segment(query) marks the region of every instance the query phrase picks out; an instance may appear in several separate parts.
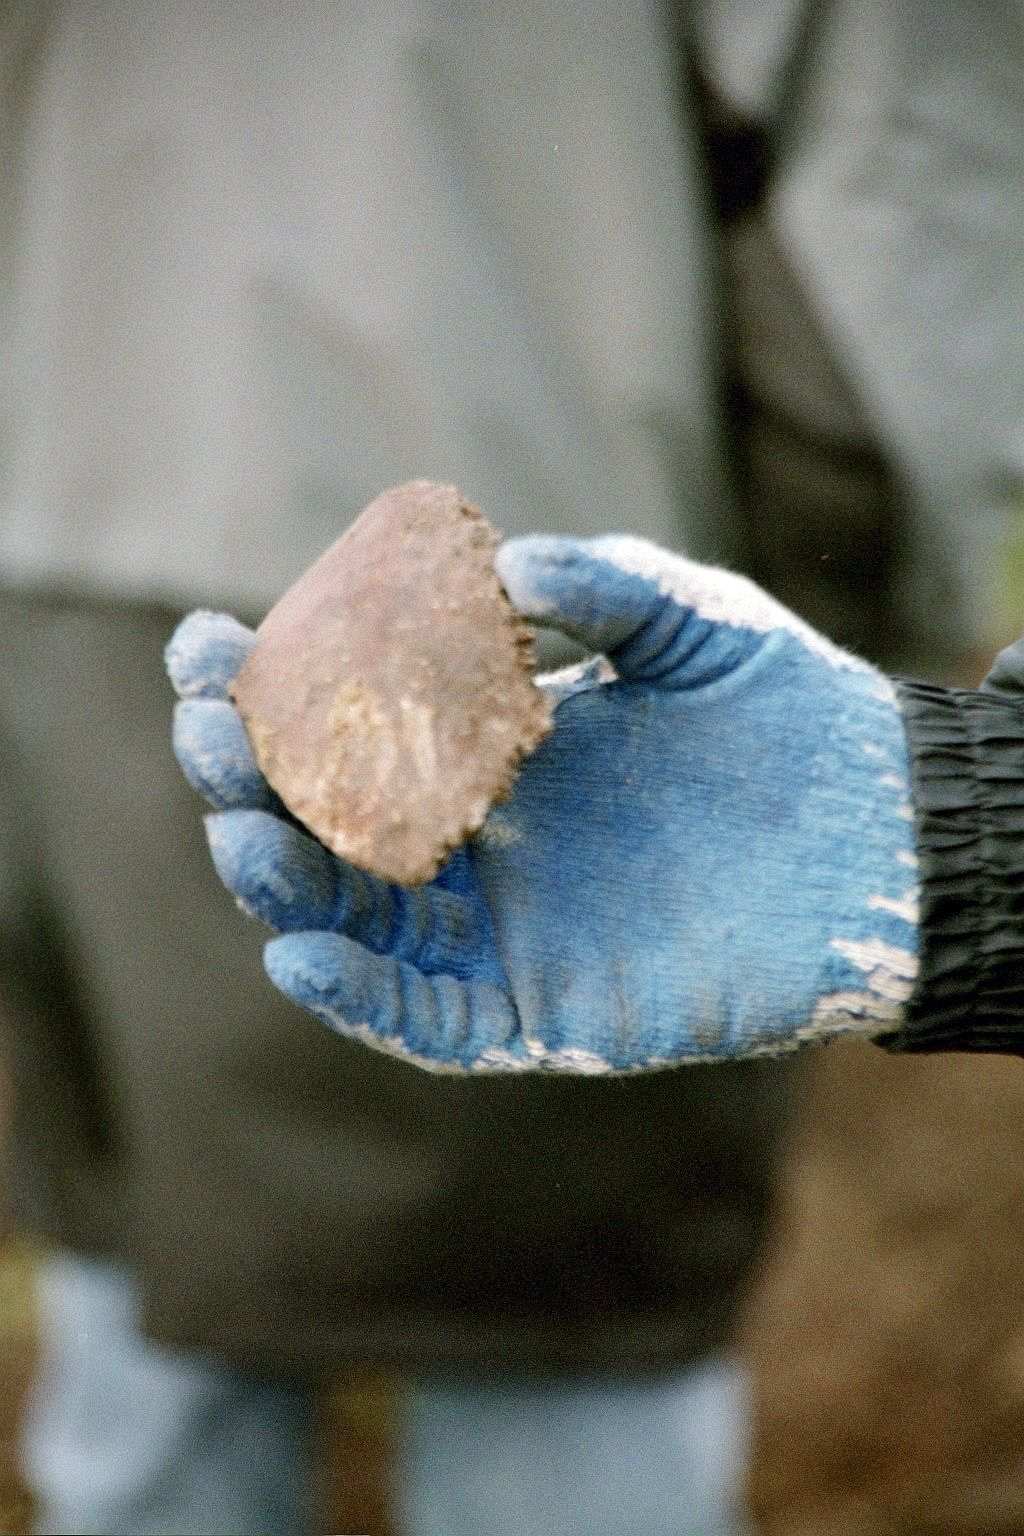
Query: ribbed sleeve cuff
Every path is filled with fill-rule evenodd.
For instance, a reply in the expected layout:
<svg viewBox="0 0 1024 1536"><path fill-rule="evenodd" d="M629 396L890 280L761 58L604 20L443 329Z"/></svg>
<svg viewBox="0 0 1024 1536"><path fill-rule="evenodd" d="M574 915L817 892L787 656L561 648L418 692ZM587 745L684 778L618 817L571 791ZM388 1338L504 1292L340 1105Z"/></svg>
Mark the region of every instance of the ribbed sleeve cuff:
<svg viewBox="0 0 1024 1536"><path fill-rule="evenodd" d="M995 692L948 689L915 681L897 683L910 746L921 886L920 969L914 993L908 1003L903 1028L877 1039L891 1051L983 1051L1024 1054L1024 709L1018 701Z"/></svg>

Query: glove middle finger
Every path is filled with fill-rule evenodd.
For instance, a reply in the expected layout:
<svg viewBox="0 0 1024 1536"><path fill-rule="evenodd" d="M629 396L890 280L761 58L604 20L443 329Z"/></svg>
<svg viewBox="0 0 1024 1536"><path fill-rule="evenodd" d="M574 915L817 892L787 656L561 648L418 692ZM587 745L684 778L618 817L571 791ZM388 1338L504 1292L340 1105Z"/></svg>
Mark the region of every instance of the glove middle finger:
<svg viewBox="0 0 1024 1536"><path fill-rule="evenodd" d="M433 884L413 889L398 887L349 866L294 826L259 810L239 810L206 818L207 837L217 873L248 911L279 932L323 931L343 934L378 954L389 955L418 968L422 973L484 978L502 986L506 980L490 939L490 919L482 903Z"/></svg>

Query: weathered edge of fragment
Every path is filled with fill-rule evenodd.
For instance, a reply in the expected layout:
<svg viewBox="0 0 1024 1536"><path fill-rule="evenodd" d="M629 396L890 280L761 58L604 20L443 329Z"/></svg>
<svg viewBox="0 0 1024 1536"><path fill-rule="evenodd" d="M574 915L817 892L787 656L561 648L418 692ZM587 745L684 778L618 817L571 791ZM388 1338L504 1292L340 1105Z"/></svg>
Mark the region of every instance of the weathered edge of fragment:
<svg viewBox="0 0 1024 1536"><path fill-rule="evenodd" d="M492 761L492 774L481 786L481 793L464 804L462 812L447 828L439 827L433 841L422 839L428 850L407 848L405 858L380 850L368 855L362 843L343 822L308 819L308 807L303 798L297 799L277 777L279 729L246 710L235 684L229 690L240 711L260 768L296 818L329 849L356 867L404 886L420 885L434 878L448 856L482 828L493 806L509 799L524 760L537 749L553 728L553 705L546 691L536 684L536 640L533 628L513 605L494 566L494 557L503 540L484 514L452 486L440 486L428 481L415 481L383 493L365 511L373 511L379 503L406 495L441 492L477 530L478 550L482 543L487 551L483 569L492 586L496 629L505 633L512 673L526 685L525 692L516 688L517 702L509 717L516 733L504 756Z"/></svg>

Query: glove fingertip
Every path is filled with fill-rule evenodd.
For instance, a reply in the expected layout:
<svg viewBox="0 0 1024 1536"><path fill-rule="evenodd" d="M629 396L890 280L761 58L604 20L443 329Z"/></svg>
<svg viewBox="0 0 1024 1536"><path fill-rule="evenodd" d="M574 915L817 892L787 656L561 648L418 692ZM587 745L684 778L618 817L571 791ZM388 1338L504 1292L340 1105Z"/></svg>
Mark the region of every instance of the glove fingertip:
<svg viewBox="0 0 1024 1536"><path fill-rule="evenodd" d="M623 547L641 543L618 538L587 540L543 535L512 540L500 548L494 566L514 606L529 619L559 628L591 650L606 653L621 645L646 623L662 601L656 576L644 566L634 570L621 556Z"/></svg>
<svg viewBox="0 0 1024 1536"><path fill-rule="evenodd" d="M237 896L244 897L244 889L249 879L249 852L252 842L252 824L254 818L268 819L265 812L231 809L208 814L203 817L203 825L210 855L216 871L223 884Z"/></svg>
<svg viewBox="0 0 1024 1536"><path fill-rule="evenodd" d="M317 931L294 931L272 939L264 946L264 968L273 985L307 1011L316 1012L328 1007L338 1009L342 966L346 951L353 947L342 937Z"/></svg>
<svg viewBox="0 0 1024 1536"><path fill-rule="evenodd" d="M240 717L226 699L190 698L179 701L173 713L172 742L174 754L188 783L217 810L242 807L272 810L277 806L277 798L260 771Z"/></svg>
<svg viewBox="0 0 1024 1536"><path fill-rule="evenodd" d="M165 666L172 685L181 698L226 698L229 686L252 650L255 640L255 633L230 614L197 609L180 622L164 649Z"/></svg>
<svg viewBox="0 0 1024 1536"><path fill-rule="evenodd" d="M494 562L495 570L510 599L519 612L535 620L557 622L561 612L559 600L564 585L565 575L585 554L586 545L580 540L557 535L535 534L508 540L497 551Z"/></svg>

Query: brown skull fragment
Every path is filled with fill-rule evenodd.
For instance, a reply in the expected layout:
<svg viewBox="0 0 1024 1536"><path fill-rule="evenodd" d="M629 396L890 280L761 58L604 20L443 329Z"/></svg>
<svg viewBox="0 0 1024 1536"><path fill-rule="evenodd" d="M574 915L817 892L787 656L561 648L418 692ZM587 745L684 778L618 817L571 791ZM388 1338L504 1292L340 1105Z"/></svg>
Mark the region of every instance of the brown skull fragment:
<svg viewBox="0 0 1024 1536"><path fill-rule="evenodd" d="M358 867L408 886L431 879L448 852L481 826L491 806L510 792L521 758L536 748L551 727L550 705L533 680L533 634L510 605L492 566L498 534L454 487L418 479L382 493L282 597L260 625L256 646L230 689L263 772L292 813L334 852Z"/></svg>

